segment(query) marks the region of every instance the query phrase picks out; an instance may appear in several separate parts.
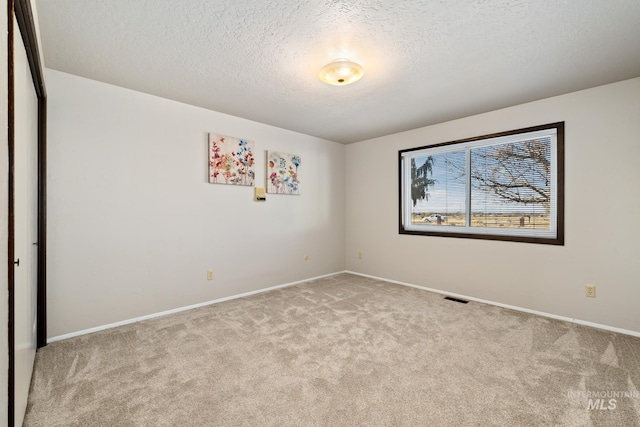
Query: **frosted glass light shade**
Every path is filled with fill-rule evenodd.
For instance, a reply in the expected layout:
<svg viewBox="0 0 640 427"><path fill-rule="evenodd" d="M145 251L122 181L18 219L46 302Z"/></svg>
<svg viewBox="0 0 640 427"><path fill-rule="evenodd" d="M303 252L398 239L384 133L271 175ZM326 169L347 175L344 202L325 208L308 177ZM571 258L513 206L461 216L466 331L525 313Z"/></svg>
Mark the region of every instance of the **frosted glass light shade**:
<svg viewBox="0 0 640 427"><path fill-rule="evenodd" d="M346 59L338 59L324 66L319 73L319 78L326 83L334 85L345 85L353 83L359 80L365 74L362 66Z"/></svg>

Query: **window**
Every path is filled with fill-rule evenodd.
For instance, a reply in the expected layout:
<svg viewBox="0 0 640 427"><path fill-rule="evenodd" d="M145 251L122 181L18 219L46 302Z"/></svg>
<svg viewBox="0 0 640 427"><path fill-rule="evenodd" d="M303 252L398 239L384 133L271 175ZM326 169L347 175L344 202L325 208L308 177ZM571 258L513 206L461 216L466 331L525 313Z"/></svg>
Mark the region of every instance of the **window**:
<svg viewBox="0 0 640 427"><path fill-rule="evenodd" d="M563 213L564 197L563 190L564 122L551 124L399 151L400 185L400 233L513 241L562 245L564 241Z"/></svg>

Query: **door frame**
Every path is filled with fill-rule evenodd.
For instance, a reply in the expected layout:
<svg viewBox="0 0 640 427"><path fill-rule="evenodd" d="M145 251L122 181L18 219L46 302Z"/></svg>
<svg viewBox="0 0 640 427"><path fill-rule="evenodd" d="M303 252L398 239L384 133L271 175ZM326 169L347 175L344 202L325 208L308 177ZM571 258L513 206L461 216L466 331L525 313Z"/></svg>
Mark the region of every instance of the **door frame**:
<svg viewBox="0 0 640 427"><path fill-rule="evenodd" d="M14 291L15 283L14 265L15 251L14 183L15 118L14 63L14 38L15 30L12 18L15 16L24 45L38 102L38 196L37 221L38 225L37 268L37 349L47 345L46 310L46 271L47 223L46 219L47 187L47 146L46 142L47 106L47 96L44 81L44 74L38 46L37 34L30 0L7 0L8 36L7 46L8 64L8 148L9 171L8 176L8 322L8 421L10 426L15 425L15 313L14 309L15 299Z"/></svg>

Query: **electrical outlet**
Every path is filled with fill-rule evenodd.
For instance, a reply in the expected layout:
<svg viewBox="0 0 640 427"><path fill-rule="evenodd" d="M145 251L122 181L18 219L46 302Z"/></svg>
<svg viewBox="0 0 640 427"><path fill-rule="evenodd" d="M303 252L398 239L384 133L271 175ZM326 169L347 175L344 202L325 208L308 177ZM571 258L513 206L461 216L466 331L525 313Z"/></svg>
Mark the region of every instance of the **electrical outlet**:
<svg viewBox="0 0 640 427"><path fill-rule="evenodd" d="M596 296L596 286L587 284L586 286L585 284L585 296L588 297L595 298Z"/></svg>
<svg viewBox="0 0 640 427"><path fill-rule="evenodd" d="M207 280L213 280L214 278L214 270L207 270Z"/></svg>
<svg viewBox="0 0 640 427"><path fill-rule="evenodd" d="M363 259L363 257L362 252L358 252L358 259Z"/></svg>

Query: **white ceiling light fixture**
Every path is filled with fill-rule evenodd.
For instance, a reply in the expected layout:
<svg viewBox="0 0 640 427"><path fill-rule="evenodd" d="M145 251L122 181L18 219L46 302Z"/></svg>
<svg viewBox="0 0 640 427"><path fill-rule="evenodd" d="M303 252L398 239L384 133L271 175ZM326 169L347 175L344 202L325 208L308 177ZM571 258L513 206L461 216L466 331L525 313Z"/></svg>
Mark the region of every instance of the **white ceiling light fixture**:
<svg viewBox="0 0 640 427"><path fill-rule="evenodd" d="M362 78L364 74L364 70L361 65L358 64L347 59L337 59L321 68L319 74L319 78L324 82L333 85L347 85L355 82Z"/></svg>

